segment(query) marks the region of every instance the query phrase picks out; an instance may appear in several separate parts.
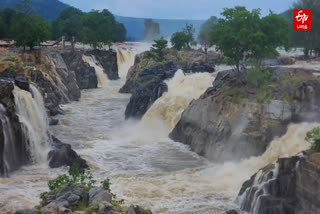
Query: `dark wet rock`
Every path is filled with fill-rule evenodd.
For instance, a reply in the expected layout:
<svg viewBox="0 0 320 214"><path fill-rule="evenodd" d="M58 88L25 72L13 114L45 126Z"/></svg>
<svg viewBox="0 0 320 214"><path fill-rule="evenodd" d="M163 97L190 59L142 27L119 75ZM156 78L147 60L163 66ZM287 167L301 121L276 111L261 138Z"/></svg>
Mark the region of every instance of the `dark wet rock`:
<svg viewBox="0 0 320 214"><path fill-rule="evenodd" d="M81 51L70 51L72 52L68 52L62 53L62 56L66 63L69 70L71 70L75 72L77 83L80 89L86 89L97 88L98 82L97 77L95 71L95 69L88 64L84 62L82 58L83 56L83 52Z"/></svg>
<svg viewBox="0 0 320 214"><path fill-rule="evenodd" d="M53 150L49 152L48 156L49 166L52 168L57 168L63 166L68 166L73 167L71 166L76 165L80 168L88 168L86 161L81 158L73 149L72 151L71 145L63 143L59 140L53 136L52 137L52 144Z"/></svg>
<svg viewBox="0 0 320 214"><path fill-rule="evenodd" d="M296 60L294 59L296 58L290 57L280 57L276 59L267 59L262 61L262 65L267 66L277 66L286 65L290 65L294 64Z"/></svg>
<svg viewBox="0 0 320 214"><path fill-rule="evenodd" d="M88 55L93 55L98 62L99 62L102 67L104 71L107 75L109 80L115 80L119 79L118 69L117 58L117 53L111 50L107 51L103 50L93 50L91 51L86 51L85 54Z"/></svg>
<svg viewBox="0 0 320 214"><path fill-rule="evenodd" d="M230 210L225 213L227 214L237 214L239 213L235 210Z"/></svg>
<svg viewBox="0 0 320 214"><path fill-rule="evenodd" d="M39 212L35 209L26 209L24 210L20 210L15 212L15 214L38 214Z"/></svg>
<svg viewBox="0 0 320 214"><path fill-rule="evenodd" d="M15 84L16 85L20 88L27 91L30 91L29 81L27 77L21 76L16 76L14 80Z"/></svg>
<svg viewBox="0 0 320 214"><path fill-rule="evenodd" d="M320 81L308 70L297 68L275 68L271 69L273 86L262 90L266 94L262 101L259 101L261 90L251 85L246 79L246 72L223 71L218 74L212 86L197 100L192 101L188 107L183 113L180 120L169 136L174 140L189 145L193 151L214 161L222 162L226 160L237 160L254 156L260 155L264 152L271 141L277 136L281 136L286 132L288 124L292 122L304 122L302 121L315 122L320 121L320 102L318 98L320 95Z"/></svg>
<svg viewBox="0 0 320 214"><path fill-rule="evenodd" d="M178 69L182 69L186 73L208 72L211 73L215 71L215 65L214 60L215 56L210 53L207 57L202 51L196 50L188 51L179 53L182 54L182 57L176 57L180 54L171 48L167 54L166 52L166 58L167 64L172 64ZM135 88L140 80L140 73L152 70L158 66L163 63L155 62L147 57L145 52L138 55L136 55L134 65L129 69L125 85L120 89L120 93L132 93ZM167 76L166 78L171 78L176 71L173 71L171 76Z"/></svg>
<svg viewBox="0 0 320 214"><path fill-rule="evenodd" d="M151 214L153 213L149 210L146 210L142 208L139 206L131 205L128 210L128 214Z"/></svg>
<svg viewBox="0 0 320 214"><path fill-rule="evenodd" d="M57 119L55 119L51 118L49 122L50 127L51 126L55 126L59 124L59 120Z"/></svg>
<svg viewBox="0 0 320 214"><path fill-rule="evenodd" d="M162 81L168 78L172 78L175 73L178 69L178 67L172 63L169 63L165 65L159 65L149 69L144 70L139 73L139 78L134 90L133 89L132 95L126 109L125 114L126 119L133 118L140 119L146 112L149 108L158 98L162 96L162 94L168 90L167 84Z"/></svg>

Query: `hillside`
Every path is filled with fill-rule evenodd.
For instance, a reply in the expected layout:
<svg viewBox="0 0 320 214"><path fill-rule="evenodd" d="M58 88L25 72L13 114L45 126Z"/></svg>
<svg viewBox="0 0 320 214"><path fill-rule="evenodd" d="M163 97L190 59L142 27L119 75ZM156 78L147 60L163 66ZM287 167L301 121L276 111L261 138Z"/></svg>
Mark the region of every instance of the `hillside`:
<svg viewBox="0 0 320 214"><path fill-rule="evenodd" d="M63 9L70 7L69 5L65 4L58 0L30 0L32 4L33 10L38 14L46 19L46 20L51 21L55 20ZM14 8L16 4L20 3L22 1L20 0L0 0L5 2L0 4L0 9L5 8Z"/></svg>

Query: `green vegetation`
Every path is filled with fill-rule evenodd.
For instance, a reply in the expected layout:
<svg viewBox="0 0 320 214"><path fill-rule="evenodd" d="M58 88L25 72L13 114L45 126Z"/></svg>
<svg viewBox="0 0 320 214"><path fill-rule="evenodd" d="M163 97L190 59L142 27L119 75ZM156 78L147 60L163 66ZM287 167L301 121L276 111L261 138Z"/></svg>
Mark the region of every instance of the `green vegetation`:
<svg viewBox="0 0 320 214"><path fill-rule="evenodd" d="M23 0L22 3L16 6L15 10L9 9L0 10L0 38L10 38L15 40L18 46L30 47L30 49L44 41L50 39L50 34L52 39L57 40L64 36L66 40L72 41L72 47L78 41L91 45L91 46L96 49L108 44L110 48L111 42L121 42L125 40L126 36L126 30L123 24L116 22L114 17L108 10L96 11L94 10L88 13L84 13L78 9L70 7L62 11L58 18L51 24L46 22L44 19L34 13L29 0Z"/></svg>
<svg viewBox="0 0 320 214"><path fill-rule="evenodd" d="M271 72L268 70L261 67L253 67L248 69L247 70L247 74L246 78L247 82L255 87L259 88L262 87L269 85L271 82Z"/></svg>
<svg viewBox="0 0 320 214"><path fill-rule="evenodd" d="M174 49L180 50L183 48L190 49L192 45L196 45L195 39L194 38L194 34L195 30L192 24L186 24L186 26L181 32L177 32L172 35L171 40L172 45Z"/></svg>
<svg viewBox="0 0 320 214"><path fill-rule="evenodd" d="M143 39L146 41L151 41L156 40L160 38L160 27L159 23L155 22L151 19L146 19L144 25L144 35Z"/></svg>
<svg viewBox="0 0 320 214"><path fill-rule="evenodd" d="M152 45L150 53L150 57L151 57L157 61L160 62L164 61L164 51L167 47L168 43L169 42L162 37L158 40L154 40L154 44Z"/></svg>
<svg viewBox="0 0 320 214"><path fill-rule="evenodd" d="M17 46L21 46L25 48L28 46L31 50L35 46L48 39L50 35L50 27L48 23L41 17L33 13L29 0L23 0L20 4L16 5L16 10L9 9L5 9L0 11L0 38L11 38L15 40Z"/></svg>
<svg viewBox="0 0 320 214"><path fill-rule="evenodd" d="M250 12L244 7L238 7L240 6L230 9L226 9L220 14L225 17L219 20L212 28L211 35L211 42L216 45L218 49L223 52L224 56L228 57L236 68L236 70L240 70L240 63L249 59L253 59L259 61L263 58L273 56L277 54L276 48L282 46L288 49L289 45L289 29L287 21L283 18L271 12L267 17L260 18L260 10L256 9Z"/></svg>
<svg viewBox="0 0 320 214"><path fill-rule="evenodd" d="M307 132L305 139L307 141L311 143L311 149L315 152L320 152L320 127L315 127L317 128L313 128L311 131Z"/></svg>

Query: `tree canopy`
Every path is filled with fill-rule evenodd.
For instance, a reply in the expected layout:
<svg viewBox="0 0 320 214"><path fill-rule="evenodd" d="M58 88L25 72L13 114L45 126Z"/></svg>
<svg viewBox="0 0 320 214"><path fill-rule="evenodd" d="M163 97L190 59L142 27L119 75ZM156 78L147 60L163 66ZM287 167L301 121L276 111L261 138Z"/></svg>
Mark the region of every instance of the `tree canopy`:
<svg viewBox="0 0 320 214"><path fill-rule="evenodd" d="M192 24L188 24L188 22L185 27L182 31L174 33L171 37L171 42L174 49L180 50L183 48L185 48L190 49L192 45L196 44L194 37L195 30Z"/></svg>
<svg viewBox="0 0 320 214"><path fill-rule="evenodd" d="M211 35L211 41L216 45L218 50L222 51L225 56L228 57L238 70L240 69L240 62L250 58L259 61L264 57L273 56L277 54L276 47L282 47L289 48L289 26L287 21L283 18L271 12L268 16L261 18L259 9L256 9L249 11L244 7L239 6L231 9L225 9L221 14L224 18L220 19L212 28Z"/></svg>
<svg viewBox="0 0 320 214"><path fill-rule="evenodd" d="M153 58L157 61L158 61L162 62L164 59L164 49L167 48L168 44L168 41L162 37L158 40L154 40L154 44L152 44L151 50L151 54Z"/></svg>

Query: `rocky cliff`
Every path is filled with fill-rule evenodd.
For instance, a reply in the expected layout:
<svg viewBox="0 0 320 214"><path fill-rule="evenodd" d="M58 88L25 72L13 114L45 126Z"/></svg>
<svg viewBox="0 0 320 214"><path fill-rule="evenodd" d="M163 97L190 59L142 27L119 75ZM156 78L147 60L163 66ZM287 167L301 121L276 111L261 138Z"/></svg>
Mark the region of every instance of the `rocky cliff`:
<svg viewBox="0 0 320 214"><path fill-rule="evenodd" d="M186 73L207 72L211 73L214 72L214 64L213 60L207 60L207 56L200 51L183 51L179 52L169 49L164 62L160 63L155 61L147 56L148 51L136 56L134 65L130 69L127 75L127 80L124 86L119 91L123 93L132 93L130 101L127 106L125 114L126 118L133 118L140 119L147 111L152 104L167 91L167 86L164 81L173 77L177 70L181 69Z"/></svg>
<svg viewBox="0 0 320 214"><path fill-rule="evenodd" d="M304 214L302 213L314 214L319 213L320 207L319 195L320 189L320 185L319 181L320 171L319 165L320 161L320 157L319 153L309 154L305 152L299 156L295 156L288 158L282 158L278 160L276 164L272 164L260 170L247 181L243 185L239 193L238 199L241 211L258 214L287 213Z"/></svg>
<svg viewBox="0 0 320 214"><path fill-rule="evenodd" d="M33 97L34 95L29 87L29 83L34 85L43 94L44 103L49 115L53 116L62 112L58 105L79 100L81 95L80 89L97 88L97 77L94 69L82 59L82 55L93 55L102 66L106 74L112 79L117 79L118 77L116 53L111 51L77 51L71 52L54 49L46 49L31 52L19 53L12 52L0 54L1 69L0 74L0 114L1 118L0 127L0 175L6 175L10 172L17 169L21 166L31 163L30 154L27 136L24 136L16 109L13 92L15 84L21 88L30 92ZM82 168L88 167L85 161L74 152L70 145L61 142L52 136L48 136L51 142L52 151L48 155L49 166L54 167L59 167L65 165L71 166L75 164ZM8 124L10 124L10 130L8 133ZM10 153L10 155L5 157L6 153ZM9 134L15 137L7 136Z"/></svg>
<svg viewBox="0 0 320 214"><path fill-rule="evenodd" d="M320 80L312 73L315 71L296 68L270 68L269 71L265 71L250 73L244 71L240 72L226 71L219 73L213 83L213 87L209 88L198 100L194 100L183 113L180 120L170 135L173 140L189 145L191 149L199 154L204 156L211 160L222 162L226 160L237 160L254 156L261 155L275 136L280 136L285 133L290 122L314 121L319 121L320 106L320 102L317 98L320 94Z"/></svg>

